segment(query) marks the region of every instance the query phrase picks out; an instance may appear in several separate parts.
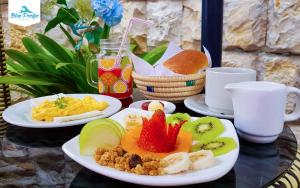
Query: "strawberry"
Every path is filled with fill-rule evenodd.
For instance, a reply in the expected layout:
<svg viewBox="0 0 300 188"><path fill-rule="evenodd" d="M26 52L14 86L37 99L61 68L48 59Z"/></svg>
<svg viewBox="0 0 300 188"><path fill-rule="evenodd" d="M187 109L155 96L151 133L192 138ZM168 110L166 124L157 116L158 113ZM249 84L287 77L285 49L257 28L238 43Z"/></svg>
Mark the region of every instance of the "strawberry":
<svg viewBox="0 0 300 188"><path fill-rule="evenodd" d="M166 118L164 112L160 110L155 111L155 112L150 119L144 118L143 119L143 125L138 142L138 146L148 151L160 153L161 152L169 152L174 151L177 138L178 135L181 127L185 122L185 121L178 123L180 124L170 125L172 124L167 125L166 122Z"/></svg>

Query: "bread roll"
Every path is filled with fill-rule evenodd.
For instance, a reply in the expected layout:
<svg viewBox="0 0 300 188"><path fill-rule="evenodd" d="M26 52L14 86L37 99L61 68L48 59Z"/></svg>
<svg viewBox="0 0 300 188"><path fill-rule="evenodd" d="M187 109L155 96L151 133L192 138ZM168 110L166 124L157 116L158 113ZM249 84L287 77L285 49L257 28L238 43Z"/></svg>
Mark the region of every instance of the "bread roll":
<svg viewBox="0 0 300 188"><path fill-rule="evenodd" d="M205 54L199 51L195 50L185 50L181 52L172 57L163 63L164 66L175 73L187 75L188 74L193 74L198 73L198 71L208 66L208 60Z"/></svg>

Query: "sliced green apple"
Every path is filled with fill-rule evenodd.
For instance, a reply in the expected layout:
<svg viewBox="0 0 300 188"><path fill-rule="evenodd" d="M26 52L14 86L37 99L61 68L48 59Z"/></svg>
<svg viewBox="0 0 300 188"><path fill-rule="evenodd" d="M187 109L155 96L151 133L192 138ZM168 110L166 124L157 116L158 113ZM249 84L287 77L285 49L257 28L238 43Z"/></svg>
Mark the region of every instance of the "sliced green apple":
<svg viewBox="0 0 300 188"><path fill-rule="evenodd" d="M105 119L107 120L114 124L115 126L116 124L116 126L120 131L122 135L125 133L125 130L123 126L121 125L116 121L112 119Z"/></svg>
<svg viewBox="0 0 300 188"><path fill-rule="evenodd" d="M100 119L89 122L82 129L79 136L80 152L81 155L93 155L95 152L97 148L110 149L116 147L120 144L120 141L122 136L121 125L114 121L114 122L108 119Z"/></svg>

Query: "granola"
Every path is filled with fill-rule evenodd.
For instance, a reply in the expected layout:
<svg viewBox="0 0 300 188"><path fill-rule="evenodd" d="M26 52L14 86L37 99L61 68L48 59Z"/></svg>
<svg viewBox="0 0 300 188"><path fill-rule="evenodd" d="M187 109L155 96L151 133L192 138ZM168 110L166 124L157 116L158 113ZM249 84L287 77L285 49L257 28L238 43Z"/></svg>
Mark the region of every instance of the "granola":
<svg viewBox="0 0 300 188"><path fill-rule="evenodd" d="M119 146L113 149L102 149L98 148L95 153L94 156L95 161L100 165L115 168L122 171L129 172L141 175L149 175L153 176L162 175L163 171L160 164L160 159L155 157L149 156L142 157L136 154L128 153Z"/></svg>

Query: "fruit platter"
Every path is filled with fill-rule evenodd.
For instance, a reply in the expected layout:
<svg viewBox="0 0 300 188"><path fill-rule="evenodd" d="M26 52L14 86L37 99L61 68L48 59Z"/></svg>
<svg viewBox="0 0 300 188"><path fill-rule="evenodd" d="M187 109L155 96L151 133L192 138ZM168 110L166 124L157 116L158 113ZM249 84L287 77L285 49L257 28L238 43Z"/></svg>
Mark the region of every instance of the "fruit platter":
<svg viewBox="0 0 300 188"><path fill-rule="evenodd" d="M213 117L191 117L186 113L165 114L160 108L154 112L131 108L127 108L114 115L109 118L99 119L87 123L82 129L80 134L67 142L62 147L63 151L72 159L83 166L97 173L119 180L136 184L158 186L165 186L184 185L208 182L215 180L225 175L234 165L237 159L239 152L239 141L234 126L230 121Z"/></svg>

